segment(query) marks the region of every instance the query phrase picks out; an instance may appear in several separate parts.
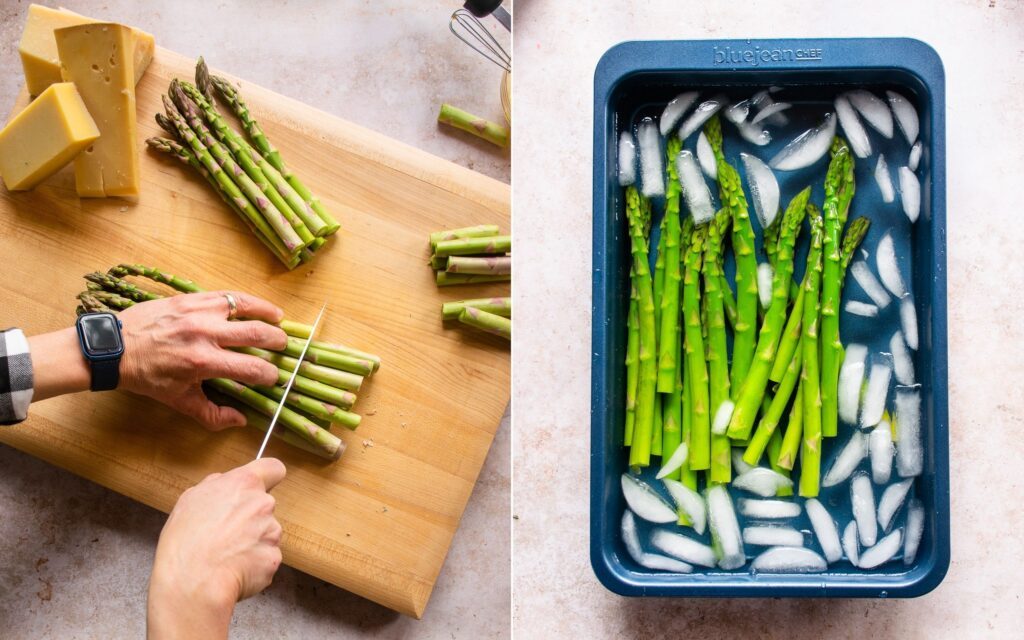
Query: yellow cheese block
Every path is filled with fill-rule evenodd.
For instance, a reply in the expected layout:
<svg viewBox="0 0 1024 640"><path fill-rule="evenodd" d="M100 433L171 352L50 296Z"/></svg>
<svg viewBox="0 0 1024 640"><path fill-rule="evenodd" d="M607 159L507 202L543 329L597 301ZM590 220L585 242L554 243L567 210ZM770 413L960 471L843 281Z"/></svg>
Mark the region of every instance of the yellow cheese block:
<svg viewBox="0 0 1024 640"><path fill-rule="evenodd" d="M139 176L134 78L132 74L131 28L111 23L93 23L59 29L54 32L56 40L63 78L74 83L102 136L75 159L76 188L79 195L85 197L121 196L136 197L139 190Z"/></svg>
<svg viewBox="0 0 1024 640"><path fill-rule="evenodd" d="M59 170L99 137L100 133L73 83L57 83L51 85L0 131L0 175L10 191L32 189L42 181Z"/></svg>
<svg viewBox="0 0 1024 640"><path fill-rule="evenodd" d="M41 94L50 84L62 81L57 48L54 33L56 29L84 24L101 22L64 9L54 9L32 3L28 9L28 16L19 49L29 93L34 96ZM135 84L139 81L152 59L155 47L154 36L138 29L132 29L133 70Z"/></svg>

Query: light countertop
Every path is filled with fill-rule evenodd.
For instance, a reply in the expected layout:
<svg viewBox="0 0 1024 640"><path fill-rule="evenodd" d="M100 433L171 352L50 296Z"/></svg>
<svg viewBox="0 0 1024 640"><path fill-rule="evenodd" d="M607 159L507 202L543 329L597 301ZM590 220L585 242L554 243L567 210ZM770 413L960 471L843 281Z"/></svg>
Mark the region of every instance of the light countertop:
<svg viewBox="0 0 1024 640"><path fill-rule="evenodd" d="M158 45L189 55L204 55L210 65L506 182L510 176L509 154L461 132L438 128L435 115L442 101L500 122L499 72L448 33L448 15L462 3L451 1L396 0L385 3L345 2L155 2L62 0L61 5L86 15L131 24L155 34ZM154 549L165 515L5 446L0 446L0 624L5 634L21 637L143 637L145 625L145 592ZM508 638L510 587L508 514L510 499L510 432L506 417L493 445L423 620L408 619L307 575L283 566L269 590L238 605L232 625L232 638L298 637ZM0 119L6 117L23 82L17 49L28 1L0 0ZM509 35L494 31L507 44Z"/></svg>
<svg viewBox="0 0 1024 640"><path fill-rule="evenodd" d="M1024 455L1024 412L1022 343L1024 226L1019 222L1019 168L1024 165L1021 56L1024 52L1024 2L997 0L925 2L781 2L733 3L654 0L642 3L560 2L536 0L522 6L516 22L516 172L513 186L516 242L516 336L512 401L516 409L514 519L514 615L516 637L639 638L851 638L1020 637L1024 622L1020 583L1024 515L1018 497L1024 485L1018 463ZM913 600L711 600L625 599L599 585L588 562L589 516L592 105L594 65L608 48L624 40L783 37L910 36L929 42L944 60L947 82L947 152L950 452L952 497L952 563L945 581L932 594Z"/></svg>

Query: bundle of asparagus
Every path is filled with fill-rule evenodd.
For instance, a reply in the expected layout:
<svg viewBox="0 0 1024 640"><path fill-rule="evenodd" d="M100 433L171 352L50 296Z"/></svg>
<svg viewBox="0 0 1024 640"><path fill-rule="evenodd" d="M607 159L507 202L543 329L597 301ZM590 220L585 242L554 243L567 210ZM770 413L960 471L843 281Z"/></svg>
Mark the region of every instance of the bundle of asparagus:
<svg viewBox="0 0 1024 640"><path fill-rule="evenodd" d="M480 225L430 233L431 255L430 264L436 273L437 286L494 282L506 282L511 280L511 236L499 234L499 227L495 225ZM499 297L467 300L444 303L442 309L442 319L454 320L511 340L511 297Z"/></svg>
<svg viewBox="0 0 1024 640"><path fill-rule="evenodd" d="M235 87L223 78L210 75L204 60L199 57L194 84L174 79L164 100L165 113L156 114L157 123L172 137L154 137L146 140L150 148L170 155L199 172L262 243L289 269L312 259L313 255L340 226L299 178L292 173L253 117ZM237 117L249 139L231 128L216 106L214 93Z"/></svg>
<svg viewBox="0 0 1024 640"><path fill-rule="evenodd" d="M501 337L511 340L511 317L512 309L510 297L498 297L466 300L442 303L442 320L457 320L462 323Z"/></svg>
<svg viewBox="0 0 1024 640"><path fill-rule="evenodd" d="M495 225L479 225L446 231L439 231L430 234L431 257L430 266L436 271L436 285L443 286L492 282L502 282L511 280L511 235L499 235L499 227Z"/></svg>
<svg viewBox="0 0 1024 640"><path fill-rule="evenodd" d="M351 411L364 380L380 367L380 357L338 344L315 340L310 345L279 418L284 429L275 429L274 435L293 445L325 458L337 459L344 450L344 443L330 431L331 424L338 424L353 430L360 424L361 417ZM87 289L78 295L78 313L106 311L117 312L138 303L180 293L194 293L204 291L195 283L155 268L133 264L121 264L103 272L86 274ZM237 350L263 359L278 366L278 380L275 386L248 386L229 379L208 379L204 386L231 400L230 404L242 410L250 425L265 430L284 393L284 387L295 368L311 329L309 325L284 319L279 325L289 336L286 348L278 352L252 348L241 348ZM143 287L127 279L132 276L145 279L150 284L164 285L165 292Z"/></svg>
<svg viewBox="0 0 1024 640"><path fill-rule="evenodd" d="M626 211L633 254L631 295L627 327L625 442L632 468L647 467L653 455L662 455L665 462L658 476L677 480L696 491L699 471L706 471L708 484L729 483L733 478L732 446L743 446L742 465L757 466L767 451L770 467L786 478L800 458L799 495L813 498L819 491L821 439L837 435L839 371L843 356L838 317L840 294L846 270L870 223L865 217L845 225L854 190L853 157L844 139L833 139L822 213L810 200L810 186L799 192L763 232L763 249L771 268L770 298L762 310L758 295L758 265L755 253L756 238L738 171L724 158L720 120L714 115L703 128L713 154L722 208L709 223L695 224L692 217L680 221L680 194L684 189L675 165L682 144L678 138L668 140L665 176L665 210L653 275L650 266L651 202L633 186L626 187ZM810 249L801 284L794 285L794 256L804 218L810 222ZM730 228L736 266L735 295L723 268L727 232ZM790 417L785 433L777 429L788 409ZM728 329L733 328L731 362L728 347Z"/></svg>

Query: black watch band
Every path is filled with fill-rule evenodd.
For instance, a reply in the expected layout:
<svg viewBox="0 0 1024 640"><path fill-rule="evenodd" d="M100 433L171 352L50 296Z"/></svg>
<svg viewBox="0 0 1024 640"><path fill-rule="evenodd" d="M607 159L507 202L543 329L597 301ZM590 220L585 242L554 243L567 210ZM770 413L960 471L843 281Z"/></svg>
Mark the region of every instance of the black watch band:
<svg viewBox="0 0 1024 640"><path fill-rule="evenodd" d="M120 359L114 360L104 360L90 361L91 373L91 383L90 387L91 391L103 391L116 389L119 383L119 371Z"/></svg>

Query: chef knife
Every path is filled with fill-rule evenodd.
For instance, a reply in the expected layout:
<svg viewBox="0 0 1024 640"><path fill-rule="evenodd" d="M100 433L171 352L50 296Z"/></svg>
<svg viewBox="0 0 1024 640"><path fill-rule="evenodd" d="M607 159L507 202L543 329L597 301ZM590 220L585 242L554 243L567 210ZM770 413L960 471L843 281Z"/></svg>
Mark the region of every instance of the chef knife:
<svg viewBox="0 0 1024 640"><path fill-rule="evenodd" d="M310 344L314 337L327 305L326 301L320 311L310 331L309 335L297 360L293 371L285 387L283 394L271 421L266 431L266 433L255 459L259 460L262 456L266 447L295 380Z"/></svg>

